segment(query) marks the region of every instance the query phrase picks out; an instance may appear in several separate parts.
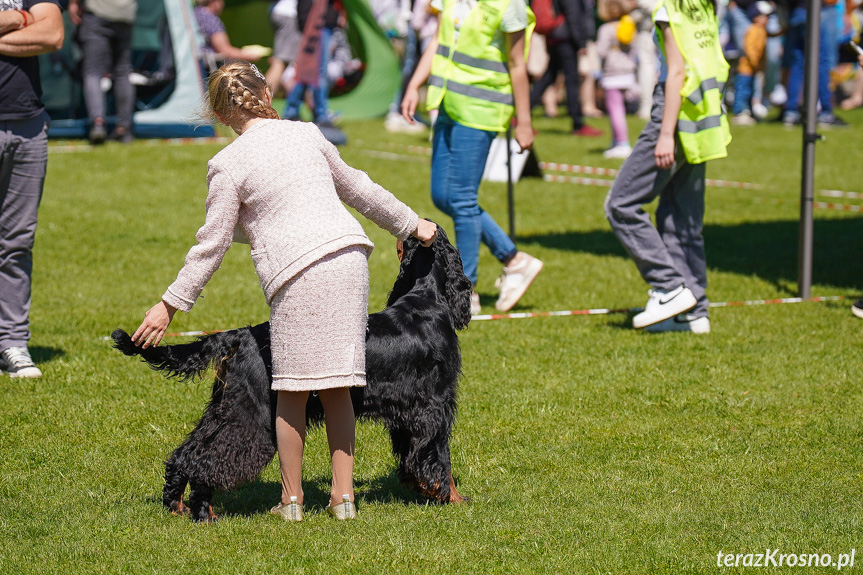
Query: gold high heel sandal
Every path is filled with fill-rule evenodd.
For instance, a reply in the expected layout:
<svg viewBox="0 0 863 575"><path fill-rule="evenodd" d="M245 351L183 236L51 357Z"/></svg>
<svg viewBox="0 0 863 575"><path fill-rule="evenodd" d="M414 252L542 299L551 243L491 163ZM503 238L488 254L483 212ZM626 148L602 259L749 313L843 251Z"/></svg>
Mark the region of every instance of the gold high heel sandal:
<svg viewBox="0 0 863 575"><path fill-rule="evenodd" d="M303 519L303 510L301 505L297 503L297 497L292 495L290 503L285 504L280 502L278 505L271 508L270 513L273 515L279 516L284 520L288 522L301 522Z"/></svg>
<svg viewBox="0 0 863 575"><path fill-rule="evenodd" d="M342 502L328 507L327 512L337 520L349 520L356 519L357 515L357 510L355 504L351 502L348 494L344 494Z"/></svg>

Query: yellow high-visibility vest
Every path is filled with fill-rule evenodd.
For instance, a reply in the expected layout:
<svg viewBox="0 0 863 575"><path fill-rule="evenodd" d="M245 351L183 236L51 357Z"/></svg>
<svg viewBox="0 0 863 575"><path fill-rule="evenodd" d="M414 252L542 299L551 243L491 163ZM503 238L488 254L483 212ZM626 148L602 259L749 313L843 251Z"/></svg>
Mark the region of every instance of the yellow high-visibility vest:
<svg viewBox="0 0 863 575"><path fill-rule="evenodd" d="M511 0L479 0L462 21L454 22L453 11L456 3L452 0L444 0L438 35L438 49L433 59L427 95L427 109L436 109L444 102L447 114L454 120L469 127L487 131L502 132L506 130L514 113L514 103L511 80L509 74L507 54L491 44L492 37L499 27L505 10ZM530 36L535 25L535 17L528 7L528 25L525 31L525 59L527 59Z"/></svg>
<svg viewBox="0 0 863 575"><path fill-rule="evenodd" d="M664 5L668 14L671 31L686 64L686 77L681 93L681 107L677 124L677 133L688 163L695 164L727 156L726 149L731 140L729 125L722 101L723 90L728 79L729 66L723 55L718 36L718 23L710 3L699 0L660 0L654 14ZM660 46L664 53L664 38L658 33Z"/></svg>

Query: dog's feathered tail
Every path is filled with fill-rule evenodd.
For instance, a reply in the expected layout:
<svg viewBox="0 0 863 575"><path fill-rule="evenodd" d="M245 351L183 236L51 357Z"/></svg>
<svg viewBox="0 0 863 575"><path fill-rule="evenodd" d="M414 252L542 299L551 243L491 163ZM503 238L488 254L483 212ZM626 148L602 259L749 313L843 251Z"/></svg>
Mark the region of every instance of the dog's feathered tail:
<svg viewBox="0 0 863 575"><path fill-rule="evenodd" d="M128 356L140 356L152 369L162 372L167 376L178 378L185 381L201 375L214 363L233 354L239 344L239 337L236 331L225 332L204 337L190 343L166 346L149 347L145 349L134 344L129 334L120 328L111 334L115 348Z"/></svg>

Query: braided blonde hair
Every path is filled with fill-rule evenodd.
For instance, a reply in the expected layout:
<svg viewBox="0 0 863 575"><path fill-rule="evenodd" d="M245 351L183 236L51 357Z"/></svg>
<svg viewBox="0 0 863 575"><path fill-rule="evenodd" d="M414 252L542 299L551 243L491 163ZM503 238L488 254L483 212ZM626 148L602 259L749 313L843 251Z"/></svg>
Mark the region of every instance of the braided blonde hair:
<svg viewBox="0 0 863 575"><path fill-rule="evenodd" d="M254 117L273 119L279 119L278 114L267 100L266 95L268 86L264 76L248 63L243 61L233 61L223 65L210 75L208 81L208 95L211 108L219 117L230 124L236 121L242 121Z"/></svg>

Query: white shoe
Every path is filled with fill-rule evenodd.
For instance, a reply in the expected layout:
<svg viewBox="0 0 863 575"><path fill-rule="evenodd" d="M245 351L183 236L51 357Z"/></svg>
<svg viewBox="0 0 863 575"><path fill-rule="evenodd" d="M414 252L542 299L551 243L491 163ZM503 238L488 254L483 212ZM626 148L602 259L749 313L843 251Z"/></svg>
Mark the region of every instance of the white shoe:
<svg viewBox="0 0 863 575"><path fill-rule="evenodd" d="M674 317L646 327L644 331L652 333L673 332L689 332L695 334L706 334L710 333L710 322L707 316L694 317L687 314L681 314Z"/></svg>
<svg viewBox="0 0 863 575"><path fill-rule="evenodd" d="M627 144L619 144L612 147L608 149L603 152L603 157L605 158L626 159L631 155L632 151L632 147Z"/></svg>
<svg viewBox="0 0 863 575"><path fill-rule="evenodd" d="M394 112L389 112L386 117L384 127L388 132L397 133L421 133L426 130L426 126L419 122L412 124L405 119L400 113Z"/></svg>
<svg viewBox="0 0 863 575"><path fill-rule="evenodd" d="M476 315L480 314L481 310L481 304L479 295L477 292L473 291L470 298L471 306L471 314Z"/></svg>
<svg viewBox="0 0 863 575"><path fill-rule="evenodd" d="M34 363L28 351L27 347L11 347L4 350L0 354L0 371L8 375L13 378L38 378L42 377L42 373Z"/></svg>
<svg viewBox="0 0 863 575"><path fill-rule="evenodd" d="M520 299L542 269L543 265L542 261L523 252L519 252L514 259L518 259L518 263L512 264L503 268L503 272L496 284L500 291L500 295L495 306L497 310L505 312L510 310Z"/></svg>
<svg viewBox="0 0 863 575"><path fill-rule="evenodd" d="M769 108L762 103L757 102L752 104L752 113L755 118L759 120L764 120L768 116L769 112Z"/></svg>
<svg viewBox="0 0 863 575"><path fill-rule="evenodd" d="M633 317L633 328L640 329L658 323L690 310L697 304L697 300L689 288L682 285L669 292L661 290L649 290L649 298L644 311Z"/></svg>
<svg viewBox="0 0 863 575"><path fill-rule="evenodd" d="M749 126L754 125L757 123L749 111L744 111L732 117L732 124L742 126Z"/></svg>

